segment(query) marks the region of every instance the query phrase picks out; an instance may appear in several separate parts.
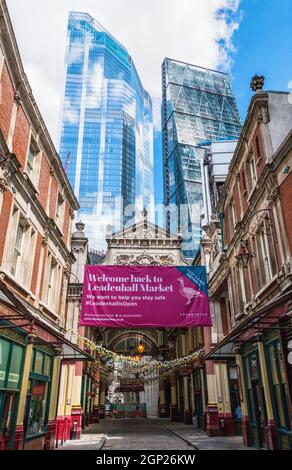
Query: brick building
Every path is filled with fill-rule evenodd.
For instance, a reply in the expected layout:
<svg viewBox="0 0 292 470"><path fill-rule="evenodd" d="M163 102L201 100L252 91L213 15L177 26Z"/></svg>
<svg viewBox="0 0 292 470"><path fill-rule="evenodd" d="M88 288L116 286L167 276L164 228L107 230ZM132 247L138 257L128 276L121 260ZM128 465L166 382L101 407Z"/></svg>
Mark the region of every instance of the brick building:
<svg viewBox="0 0 292 470"><path fill-rule="evenodd" d="M289 348L292 337L292 257L292 108L288 93L263 91L263 77L256 76L252 81L252 87L255 92L250 104L246 120L232 161L224 188L211 222L205 229L206 235L202 243L202 256L200 261L209 268L209 291L214 327L204 329L207 394L206 419L205 427L209 435L231 435L242 430L244 445L272 449L292 449L291 421L292 367L288 360Z"/></svg>
<svg viewBox="0 0 292 470"><path fill-rule="evenodd" d="M71 252L71 227L73 214L78 208L78 203L74 195L36 103L23 68L5 1L0 1L0 223L0 435L0 449L32 449L52 448L54 441L58 386L61 361L78 357L83 360L92 358L66 337L66 298L69 275L75 259Z"/></svg>

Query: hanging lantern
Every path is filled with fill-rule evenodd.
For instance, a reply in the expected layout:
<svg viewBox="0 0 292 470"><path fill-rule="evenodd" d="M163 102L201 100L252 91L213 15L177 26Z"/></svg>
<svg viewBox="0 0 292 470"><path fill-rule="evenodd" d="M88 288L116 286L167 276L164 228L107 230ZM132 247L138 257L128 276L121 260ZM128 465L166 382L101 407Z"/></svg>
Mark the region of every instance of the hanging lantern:
<svg viewBox="0 0 292 470"><path fill-rule="evenodd" d="M242 240L241 243L240 249L239 250L239 254L234 258L236 258L238 262L240 262L245 269L247 269L254 256L253 254L249 252L248 248L248 244L247 242Z"/></svg>
<svg viewBox="0 0 292 470"><path fill-rule="evenodd" d="M140 354L139 355L143 354L145 350L145 345L141 343L139 345L138 343L136 350L138 351L136 352Z"/></svg>

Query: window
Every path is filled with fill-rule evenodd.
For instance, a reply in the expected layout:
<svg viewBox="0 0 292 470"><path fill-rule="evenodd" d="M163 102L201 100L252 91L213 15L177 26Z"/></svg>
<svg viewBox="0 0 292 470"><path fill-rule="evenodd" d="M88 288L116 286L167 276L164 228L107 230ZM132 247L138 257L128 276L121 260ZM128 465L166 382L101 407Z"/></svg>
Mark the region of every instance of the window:
<svg viewBox="0 0 292 470"><path fill-rule="evenodd" d="M23 242L26 229L25 222L21 217L20 219L17 231L16 238L13 255L13 259L11 268L11 272L14 276L18 276L17 275L21 261L22 253Z"/></svg>
<svg viewBox="0 0 292 470"><path fill-rule="evenodd" d="M255 144L256 156L257 160L260 160L262 158L261 153L259 138L258 135L255 140Z"/></svg>
<svg viewBox="0 0 292 470"><path fill-rule="evenodd" d="M28 289L30 288L35 248L36 244L36 232L34 228L29 225L27 220L21 213L19 209L15 207L10 221L9 230L10 237L7 241L5 252L5 258L9 272L15 277L18 282Z"/></svg>
<svg viewBox="0 0 292 470"><path fill-rule="evenodd" d="M252 192L257 182L257 172L255 159L253 153L251 153L248 158L247 161L246 170L247 168L247 181L249 194Z"/></svg>
<svg viewBox="0 0 292 470"><path fill-rule="evenodd" d="M239 312L237 313L243 313L244 311L244 306L246 302L246 293L245 280L243 270L244 269L239 263L236 267L236 272L237 290L238 300Z"/></svg>
<svg viewBox="0 0 292 470"><path fill-rule="evenodd" d="M20 386L20 382L24 348L10 341L1 338L0 341L0 388L14 390L19 390Z"/></svg>
<svg viewBox="0 0 292 470"><path fill-rule="evenodd" d="M280 442L280 450L291 449L291 442L289 446L289 433L291 430L291 421L289 417L288 405L289 399L289 389L287 384L282 355L279 339L276 339L266 345L267 360L270 386L272 394L272 402L274 410L274 414L276 423L276 428Z"/></svg>
<svg viewBox="0 0 292 470"><path fill-rule="evenodd" d="M52 258L49 270L48 285L46 301L49 306L52 302L54 286L55 279L56 275L56 271L57 265L56 261Z"/></svg>
<svg viewBox="0 0 292 470"><path fill-rule="evenodd" d="M27 435L28 437L45 431L45 425L46 407L47 401L48 383L44 381L36 380L34 379L29 381L29 393L28 397L29 403L29 409L27 429Z"/></svg>
<svg viewBox="0 0 292 470"><path fill-rule="evenodd" d="M59 228L62 230L64 222L64 200L61 194L59 192L58 196L56 214L56 222Z"/></svg>
<svg viewBox="0 0 292 470"><path fill-rule="evenodd" d="M266 223L263 223L259 229L255 237L257 257L256 262L258 282L259 282L259 287L262 288L276 275L277 271L277 265L275 251L273 242L272 233L268 231L272 229L269 226L268 228Z"/></svg>
<svg viewBox="0 0 292 470"><path fill-rule="evenodd" d="M61 272L61 268L54 257L49 252L48 258L47 271L45 287L44 300L47 306L53 310L57 309L59 297L60 289Z"/></svg>
<svg viewBox="0 0 292 470"><path fill-rule="evenodd" d="M235 209L234 202L233 198L232 198L229 204L229 210L230 218L229 216L230 222L230 234L231 238L233 238L235 227L237 222L236 213Z"/></svg>
<svg viewBox="0 0 292 470"><path fill-rule="evenodd" d="M52 369L52 356L40 350L34 349L31 365L30 376L27 398L27 414L26 418L27 422L27 437L33 436L33 435L45 432L46 430L49 400Z"/></svg>
<svg viewBox="0 0 292 470"><path fill-rule="evenodd" d="M30 144L28 151L27 159L26 172L32 182L36 188L38 187L40 168L41 153L36 143L32 138Z"/></svg>
<svg viewBox="0 0 292 470"><path fill-rule="evenodd" d="M36 146L33 141L32 141L29 147L28 155L27 160L27 166L26 170L29 175L31 175L34 169L36 158L39 152Z"/></svg>

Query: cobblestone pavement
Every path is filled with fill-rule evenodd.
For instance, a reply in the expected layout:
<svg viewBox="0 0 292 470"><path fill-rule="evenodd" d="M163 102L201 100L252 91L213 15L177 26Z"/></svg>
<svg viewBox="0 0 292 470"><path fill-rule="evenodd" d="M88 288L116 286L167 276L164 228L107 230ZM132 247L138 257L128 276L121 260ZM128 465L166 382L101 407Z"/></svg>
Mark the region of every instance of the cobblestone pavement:
<svg viewBox="0 0 292 470"><path fill-rule="evenodd" d="M97 450L101 449L106 450L189 450L244 450L241 437L223 437L211 438L207 437L205 433L180 423L172 423L168 420L150 419L118 419L114 420L105 420L100 422L100 424L90 426L83 434L81 440L68 441L61 447L57 450Z"/></svg>

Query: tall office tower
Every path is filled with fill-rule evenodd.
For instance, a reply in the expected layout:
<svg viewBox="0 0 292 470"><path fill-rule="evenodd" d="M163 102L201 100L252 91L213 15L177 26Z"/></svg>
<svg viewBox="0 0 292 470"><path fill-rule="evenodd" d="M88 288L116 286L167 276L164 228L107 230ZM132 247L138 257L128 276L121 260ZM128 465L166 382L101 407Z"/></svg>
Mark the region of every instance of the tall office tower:
<svg viewBox="0 0 292 470"><path fill-rule="evenodd" d="M150 219L154 217L153 148L153 133L152 102L149 94L144 90L132 59L125 48L108 32L88 14L71 12L69 16L67 41L65 93L62 116L62 124L60 140L60 154L62 161L80 204L79 216L84 223L90 246L94 251L102 251L106 248L105 233L107 225L112 225L115 232L121 229L128 223L134 223L134 205L136 205L136 217L144 208L148 209Z"/></svg>
<svg viewBox="0 0 292 470"><path fill-rule="evenodd" d="M235 139L239 137L241 130L241 123L235 100L232 93L230 79L227 74L211 70L166 58L162 66L162 88L163 92L162 113L163 146L164 158L164 201L167 208L167 227L171 230L176 230L176 225L180 226L184 241L182 247L184 255L188 258L194 258L199 248L201 237L201 207L203 203L202 179L204 156L206 150L212 141Z"/></svg>

